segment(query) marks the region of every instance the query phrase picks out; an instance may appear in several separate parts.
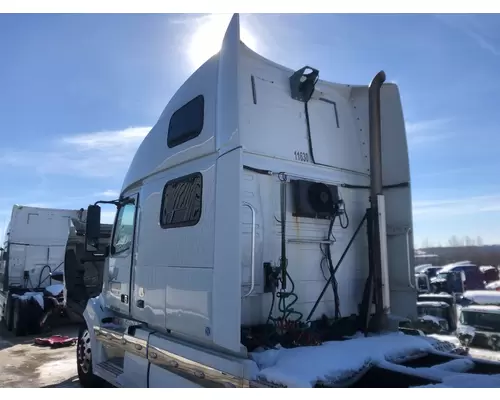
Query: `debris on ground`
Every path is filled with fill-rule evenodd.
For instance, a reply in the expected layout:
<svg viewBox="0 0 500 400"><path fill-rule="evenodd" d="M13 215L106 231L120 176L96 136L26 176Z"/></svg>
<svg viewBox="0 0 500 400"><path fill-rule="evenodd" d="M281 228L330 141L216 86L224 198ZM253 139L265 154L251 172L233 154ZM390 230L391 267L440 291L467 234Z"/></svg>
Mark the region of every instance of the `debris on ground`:
<svg viewBox="0 0 500 400"><path fill-rule="evenodd" d="M36 338L34 342L39 346L46 346L54 348L66 347L70 346L75 345L77 341L77 337L73 337L58 335L54 335L47 338Z"/></svg>

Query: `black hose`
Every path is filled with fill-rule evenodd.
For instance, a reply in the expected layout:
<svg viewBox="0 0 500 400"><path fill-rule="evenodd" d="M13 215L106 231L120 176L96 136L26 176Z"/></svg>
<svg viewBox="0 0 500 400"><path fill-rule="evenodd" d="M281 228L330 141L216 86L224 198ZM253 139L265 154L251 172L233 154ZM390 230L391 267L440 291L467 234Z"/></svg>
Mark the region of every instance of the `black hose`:
<svg viewBox="0 0 500 400"><path fill-rule="evenodd" d="M328 263L328 267L330 274L330 279L328 280L331 284L334 297L335 307L335 319L341 318L340 309L340 300L338 292L338 283L336 279L331 253L331 245L327 243L326 248L326 253L325 253ZM332 236L333 225L334 225L336 214L331 217L327 238L329 241Z"/></svg>
<svg viewBox="0 0 500 400"><path fill-rule="evenodd" d="M51 275L52 271L50 265L46 264L47 265L44 265L40 272L39 276L39 280L37 288L38 289L39 289L44 281L49 277L51 278ZM44 272L47 267L49 270L49 275L42 281L43 272ZM50 282L51 284L51 281Z"/></svg>
<svg viewBox="0 0 500 400"><path fill-rule="evenodd" d="M286 253L286 181L287 179L285 174L279 173L280 187L280 202L281 224L281 255L280 260L282 289L286 289L287 267L288 263Z"/></svg>
<svg viewBox="0 0 500 400"><path fill-rule="evenodd" d="M64 261L63 261L53 270L55 271L52 271L50 266L49 265L45 265L42 269L39 276L39 283L37 287L39 289L44 282L48 279L50 278L50 284L52 284L52 273L53 273L59 269L64 263ZM49 274L42 282L41 280L43 273L43 272L45 268L49 268Z"/></svg>
<svg viewBox="0 0 500 400"><path fill-rule="evenodd" d="M267 323L272 322L276 324L278 322L285 322L289 320L290 316L295 315L296 317L293 321L298 322L303 318L303 314L293 308L293 304L294 306L298 300L298 296L294 293L295 285L293 280L288 272L286 272L287 277L290 281L291 285L291 290L287 292L285 291L280 291L273 294L272 301L268 316ZM278 308L281 313L281 317L275 318L272 317L272 313L274 306L275 302L275 298L278 298ZM290 298L292 299L290 303L285 302ZM281 282L281 286L283 287L283 282Z"/></svg>
<svg viewBox="0 0 500 400"><path fill-rule="evenodd" d="M316 164L313 149L312 138L311 134L310 121L308 106L308 102L304 102L304 107L306 123L307 132L308 146L311 157L312 164Z"/></svg>

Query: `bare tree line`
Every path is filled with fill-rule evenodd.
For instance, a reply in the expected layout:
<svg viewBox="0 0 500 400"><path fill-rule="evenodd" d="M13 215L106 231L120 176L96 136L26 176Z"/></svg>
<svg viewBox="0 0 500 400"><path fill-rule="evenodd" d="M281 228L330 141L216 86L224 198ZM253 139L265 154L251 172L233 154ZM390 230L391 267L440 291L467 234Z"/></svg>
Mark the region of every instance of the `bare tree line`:
<svg viewBox="0 0 500 400"><path fill-rule="evenodd" d="M478 246L483 246L484 242L481 236L478 236L474 239L469 236L459 237L453 234L444 245L440 242L433 242L426 238L422 241L421 248L449 247L458 247L465 246L463 247Z"/></svg>

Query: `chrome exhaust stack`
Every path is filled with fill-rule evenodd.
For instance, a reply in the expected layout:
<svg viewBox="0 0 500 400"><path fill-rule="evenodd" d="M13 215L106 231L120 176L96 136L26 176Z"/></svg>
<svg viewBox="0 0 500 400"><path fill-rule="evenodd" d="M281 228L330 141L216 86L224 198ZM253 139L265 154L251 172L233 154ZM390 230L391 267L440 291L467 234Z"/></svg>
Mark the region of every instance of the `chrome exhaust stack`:
<svg viewBox="0 0 500 400"><path fill-rule="evenodd" d="M385 223L385 207L383 203L382 162L381 114L381 88L386 79L385 71L380 71L372 80L368 88L369 112L370 163L370 204L369 233L371 237L369 241L370 247L370 273L372 277L373 292L373 300L375 304L374 328L378 331L385 330L386 324L384 321L389 308L389 297L387 259L386 237L382 237L381 231L385 235L386 230Z"/></svg>

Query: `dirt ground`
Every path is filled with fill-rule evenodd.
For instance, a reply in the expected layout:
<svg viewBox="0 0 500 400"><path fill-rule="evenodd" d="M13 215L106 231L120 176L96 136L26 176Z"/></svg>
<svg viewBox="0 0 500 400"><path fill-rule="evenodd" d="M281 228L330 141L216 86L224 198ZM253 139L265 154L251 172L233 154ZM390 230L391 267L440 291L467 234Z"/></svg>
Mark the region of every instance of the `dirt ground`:
<svg viewBox="0 0 500 400"><path fill-rule="evenodd" d="M76 368L76 351L75 346L56 349L37 346L33 343L36 336L29 336L16 338L2 327L0 331L0 387L30 387L34 388L47 387L80 387L78 380ZM77 326L67 326L37 337L46 337L56 334L77 337Z"/></svg>
<svg viewBox="0 0 500 400"><path fill-rule="evenodd" d="M63 388L80 388L76 368L76 351L75 346L56 349L48 347L41 347L34 345L35 336L16 338L0 324L0 387L21 387L40 388L44 387ZM471 356L494 361L500 361L500 352L495 352L479 349L470 349ZM76 326L67 326L55 329L50 333L42 335L38 337L46 337L57 334L76 337L78 329ZM442 340L448 340L455 342L457 338L437 335L433 335Z"/></svg>

